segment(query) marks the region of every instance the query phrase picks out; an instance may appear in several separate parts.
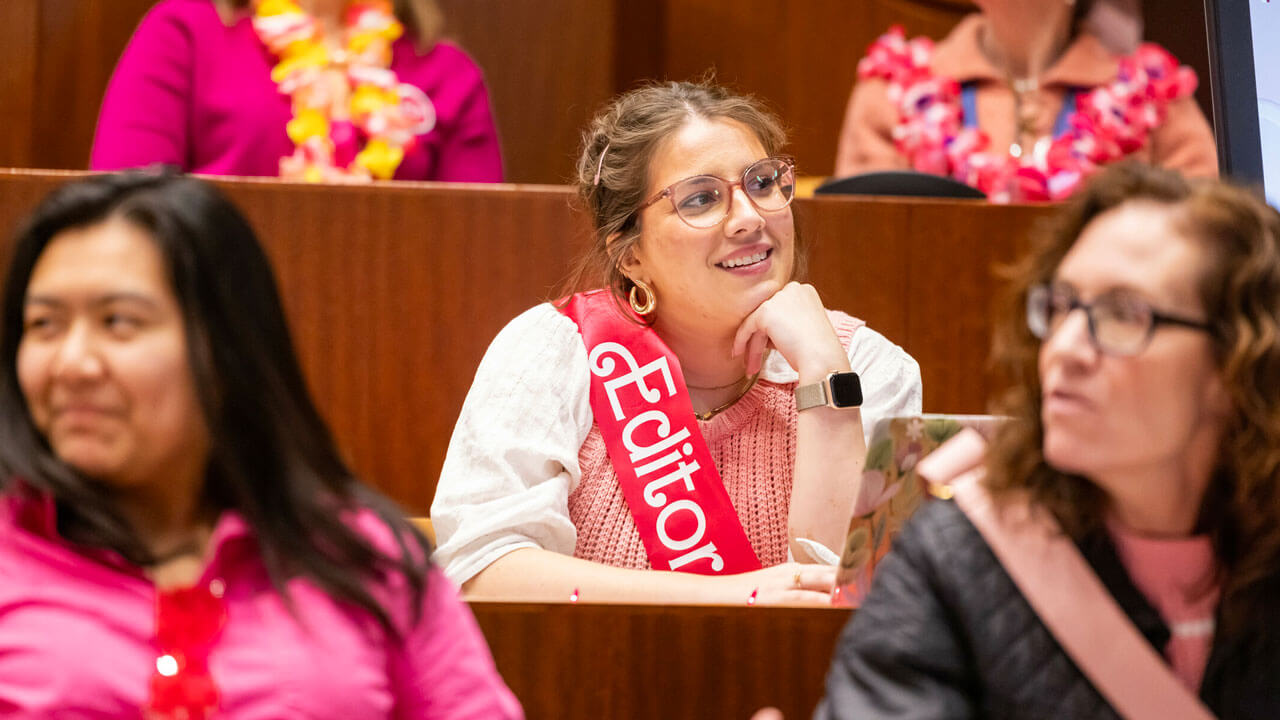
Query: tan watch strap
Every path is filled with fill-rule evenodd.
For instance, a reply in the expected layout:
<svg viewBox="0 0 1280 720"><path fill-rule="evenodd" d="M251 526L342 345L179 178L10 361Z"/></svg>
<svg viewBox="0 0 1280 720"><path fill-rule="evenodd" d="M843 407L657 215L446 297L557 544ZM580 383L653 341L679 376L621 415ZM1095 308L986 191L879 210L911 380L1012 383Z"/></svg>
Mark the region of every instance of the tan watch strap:
<svg viewBox="0 0 1280 720"><path fill-rule="evenodd" d="M828 381L824 380L819 382L797 387L794 392L796 402L797 412L816 407L828 405L828 398L827 387Z"/></svg>

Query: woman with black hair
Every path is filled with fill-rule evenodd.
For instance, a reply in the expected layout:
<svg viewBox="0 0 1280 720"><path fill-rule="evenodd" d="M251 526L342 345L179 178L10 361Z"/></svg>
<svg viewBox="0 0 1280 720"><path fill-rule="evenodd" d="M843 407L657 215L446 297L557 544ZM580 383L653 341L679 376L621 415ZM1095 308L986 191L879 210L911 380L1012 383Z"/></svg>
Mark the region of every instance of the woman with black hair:
<svg viewBox="0 0 1280 720"><path fill-rule="evenodd" d="M268 262L245 218L210 185L188 178L130 174L97 177L63 187L44 201L18 237L3 297L0 398L0 704L4 717L138 717L145 717L519 718L520 708L497 674L477 627L452 586L430 564L430 545L389 501L361 484L344 464L304 385Z"/></svg>

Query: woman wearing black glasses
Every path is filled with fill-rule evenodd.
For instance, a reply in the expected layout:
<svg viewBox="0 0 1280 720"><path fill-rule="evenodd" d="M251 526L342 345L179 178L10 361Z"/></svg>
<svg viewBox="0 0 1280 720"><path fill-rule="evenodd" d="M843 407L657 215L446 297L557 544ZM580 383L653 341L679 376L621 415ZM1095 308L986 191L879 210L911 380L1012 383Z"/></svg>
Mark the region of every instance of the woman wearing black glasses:
<svg viewBox="0 0 1280 720"><path fill-rule="evenodd" d="M710 85L672 83L642 88L617 98L588 128L578 166L579 194L595 226L595 243L580 265L576 289L598 288L535 307L514 320L495 340L483 360L455 431L432 510L445 570L474 596L733 602L826 601L835 568L786 561L828 559L818 546L840 548L852 514L876 499L862 496L858 482L865 452L864 429L874 417L920 411L919 368L905 352L848 315L825 310L815 289L795 282L804 258L790 205L796 187L793 163L779 153L785 138L776 120L753 101Z"/></svg>
<svg viewBox="0 0 1280 720"><path fill-rule="evenodd" d="M430 563L430 546L391 502L360 483L346 467L306 391L267 259L242 215L213 187L196 179L132 174L95 177L60 188L40 206L16 241L3 298L0 398L0 715L7 718L435 718L439 720L521 718L520 708L498 675L474 620L450 583Z"/></svg>
<svg viewBox="0 0 1280 720"><path fill-rule="evenodd" d="M984 454L974 438L941 449L920 465L921 474L954 481L942 492L956 502L929 502L904 529L840 642L818 718L1092 718L1126 716L1264 718L1280 715L1280 624L1280 403L1280 214L1243 190L1211 182L1193 185L1171 173L1132 166L1105 172L1069 205L1055 228L1018 270L996 357L1016 384L1004 407L1013 418Z"/></svg>

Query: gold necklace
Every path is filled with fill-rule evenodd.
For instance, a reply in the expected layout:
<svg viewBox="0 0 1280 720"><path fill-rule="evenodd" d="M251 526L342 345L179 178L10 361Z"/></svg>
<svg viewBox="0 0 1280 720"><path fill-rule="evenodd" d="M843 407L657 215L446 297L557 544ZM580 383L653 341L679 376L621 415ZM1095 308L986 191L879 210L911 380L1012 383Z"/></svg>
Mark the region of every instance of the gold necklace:
<svg viewBox="0 0 1280 720"><path fill-rule="evenodd" d="M739 401L749 393L756 383L762 371L758 371L749 378L747 383L741 392L727 402L717 407L705 412L694 412L696 418L701 421L708 421L710 420Z"/></svg>
<svg viewBox="0 0 1280 720"><path fill-rule="evenodd" d="M1010 154L1015 158L1020 158L1026 149L1029 141L1034 144L1040 109L1040 86L1038 77L1032 76L1017 79L1010 74L1008 81L1014 100L1015 136L1010 148Z"/></svg>
<svg viewBox="0 0 1280 720"><path fill-rule="evenodd" d="M729 383L718 386L695 386L690 384L686 384L687 388L695 390L702 390L706 391L717 390L721 390L737 386L745 381L747 378L745 375Z"/></svg>

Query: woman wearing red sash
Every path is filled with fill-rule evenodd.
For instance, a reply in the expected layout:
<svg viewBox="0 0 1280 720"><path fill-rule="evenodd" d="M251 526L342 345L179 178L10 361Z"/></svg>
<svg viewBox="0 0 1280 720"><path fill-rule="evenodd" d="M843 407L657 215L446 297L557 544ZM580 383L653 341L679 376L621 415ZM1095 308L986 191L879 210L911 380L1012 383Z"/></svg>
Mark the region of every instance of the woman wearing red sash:
<svg viewBox="0 0 1280 720"><path fill-rule="evenodd" d="M432 510L446 572L473 596L600 600L719 602L826 601L834 576L821 547L840 548L852 514L876 500L861 495L858 481L865 452L864 429L877 417L920 410L919 367L904 351L847 314L825 310L815 289L795 282L804 258L789 202L794 194L794 166L779 152L785 139L777 121L753 101L710 85L674 83L646 87L618 97L586 130L578 168L578 190L595 226L595 243L580 267L581 286L602 288L531 308L500 332L482 362L455 430Z"/></svg>
<svg viewBox="0 0 1280 720"><path fill-rule="evenodd" d="M1022 379L1004 406L1014 420L1000 429L984 457L980 440L958 438L916 466L926 478L951 479L956 501L928 501L909 521L878 571L870 592L840 640L818 720L894 718L1204 718L1280 718L1280 432L1280 214L1249 193L1208 180L1192 185L1172 172L1123 166L1108 170L1076 198L1019 269L998 334L997 358L1007 377Z"/></svg>

